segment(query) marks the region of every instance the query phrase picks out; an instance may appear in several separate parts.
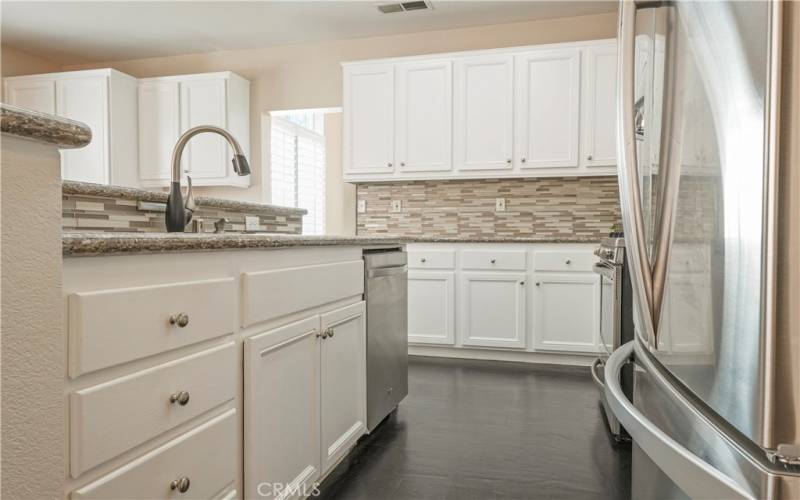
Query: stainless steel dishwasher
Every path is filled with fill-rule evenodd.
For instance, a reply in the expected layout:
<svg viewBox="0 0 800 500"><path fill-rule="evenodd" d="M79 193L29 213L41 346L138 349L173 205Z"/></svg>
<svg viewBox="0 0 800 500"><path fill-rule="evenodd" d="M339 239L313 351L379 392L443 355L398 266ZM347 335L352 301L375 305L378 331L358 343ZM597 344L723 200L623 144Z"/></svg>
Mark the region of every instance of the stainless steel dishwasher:
<svg viewBox="0 0 800 500"><path fill-rule="evenodd" d="M370 433L378 424L395 409L408 392L407 301L407 256L403 247L396 248L364 249L365 275L365 297L367 312L367 426Z"/></svg>

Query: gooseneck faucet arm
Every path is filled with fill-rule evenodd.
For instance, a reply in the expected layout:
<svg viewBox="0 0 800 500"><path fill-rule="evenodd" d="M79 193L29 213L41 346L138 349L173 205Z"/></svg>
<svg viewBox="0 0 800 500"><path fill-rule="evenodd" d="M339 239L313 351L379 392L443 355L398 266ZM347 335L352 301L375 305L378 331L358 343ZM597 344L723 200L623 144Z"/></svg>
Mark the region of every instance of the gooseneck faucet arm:
<svg viewBox="0 0 800 500"><path fill-rule="evenodd" d="M243 150L237 140L227 131L219 127L208 125L203 125L189 129L181 135L173 149L171 171L172 175L170 189L170 193L168 197L165 218L166 227L168 232L183 232L187 224L191 221L193 213L196 208L192 188L191 177L187 176L187 199L184 206L180 183L181 172L180 167L183 150L190 139L196 135L207 132L219 134L229 143L234 152L234 156L232 160L233 168L238 176L250 175L250 168Z"/></svg>

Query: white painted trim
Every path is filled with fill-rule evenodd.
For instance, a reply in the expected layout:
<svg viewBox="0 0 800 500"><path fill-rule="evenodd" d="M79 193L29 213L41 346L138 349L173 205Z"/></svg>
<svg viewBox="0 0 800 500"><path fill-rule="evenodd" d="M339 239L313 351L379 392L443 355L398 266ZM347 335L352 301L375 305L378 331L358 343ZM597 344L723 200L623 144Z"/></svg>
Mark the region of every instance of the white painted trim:
<svg viewBox="0 0 800 500"><path fill-rule="evenodd" d="M550 49L583 48L606 42L609 43L615 43L617 38L609 38L607 39L601 39L572 42L565 42L523 46L496 48L479 50L426 54L422 55L387 58L373 59L342 62L341 67L375 64L409 62L426 60L432 58L457 58L520 52L531 50Z"/></svg>
<svg viewBox="0 0 800 500"><path fill-rule="evenodd" d="M550 365L577 366L589 366L597 357L597 353L578 354L529 352L482 349L442 347L438 346L431 346L409 345L408 352L409 356L422 356L463 359L502 361Z"/></svg>
<svg viewBox="0 0 800 500"><path fill-rule="evenodd" d="M299 113L322 113L324 114L339 113L343 112L343 108L341 106L339 107L308 108L303 108L283 110L275 110L267 112L271 116L277 117L288 116Z"/></svg>

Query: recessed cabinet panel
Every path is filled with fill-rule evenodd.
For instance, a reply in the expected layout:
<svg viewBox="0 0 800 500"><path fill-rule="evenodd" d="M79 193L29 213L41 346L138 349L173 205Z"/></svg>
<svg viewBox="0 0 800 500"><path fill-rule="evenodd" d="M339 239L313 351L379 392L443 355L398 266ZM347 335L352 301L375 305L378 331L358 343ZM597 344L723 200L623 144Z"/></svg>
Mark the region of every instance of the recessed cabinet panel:
<svg viewBox="0 0 800 500"><path fill-rule="evenodd" d="M55 87L55 80L40 80L36 81L20 80L10 80L5 83L5 101L10 104L24 108L44 113L52 114L56 114Z"/></svg>
<svg viewBox="0 0 800 500"><path fill-rule="evenodd" d="M402 172L446 171L451 169L452 105L452 64L450 60L402 64L397 67L397 118L396 151L395 158Z"/></svg>
<svg viewBox="0 0 800 500"><path fill-rule="evenodd" d="M92 132L91 142L83 148L62 150L62 177L70 180L105 184L109 183L109 155L107 134L108 126L108 76L92 76L64 79L56 82L56 111L59 116L82 122L89 126Z"/></svg>
<svg viewBox="0 0 800 500"><path fill-rule="evenodd" d="M181 126L182 132L199 125L214 125L219 127L226 128L226 101L225 80L217 78L187 80L180 83ZM192 139L185 147L182 168L189 170L189 175L199 178L226 177L232 156L227 144L223 138L215 134L200 134Z"/></svg>
<svg viewBox="0 0 800 500"><path fill-rule="evenodd" d="M516 131L517 160L520 168L578 167L579 109L580 49L542 50L518 55L515 62L517 91L516 106L517 112Z"/></svg>
<svg viewBox="0 0 800 500"><path fill-rule="evenodd" d="M508 170L513 168L512 148L513 134L513 56L509 54L471 57L456 60L455 65L454 123L454 162L456 170Z"/></svg>
<svg viewBox="0 0 800 500"><path fill-rule="evenodd" d="M598 351L599 321L599 277L592 273L557 274L542 273L535 276L534 336L536 349L563 351L594 352Z"/></svg>
<svg viewBox="0 0 800 500"><path fill-rule="evenodd" d="M175 81L165 81L152 80L139 83L139 175L142 180L167 180L171 178L171 163L172 151L180 133L179 83Z"/></svg>
<svg viewBox="0 0 800 500"><path fill-rule="evenodd" d="M476 273L462 272L460 277L461 281L460 292L460 329L463 336L461 343L466 346L521 348L525 346L525 273Z"/></svg>
<svg viewBox="0 0 800 500"><path fill-rule="evenodd" d="M258 485L262 483L279 484L310 489L312 484L320 475L319 346L319 316L297 322L245 339L244 430L245 498L259 498Z"/></svg>
<svg viewBox="0 0 800 500"><path fill-rule="evenodd" d="M356 304L321 315L321 330L324 335L320 345L321 407L321 465L323 474L336 464L350 449L366 430L366 325L364 309L364 301Z"/></svg>
<svg viewBox="0 0 800 500"><path fill-rule="evenodd" d="M616 94L617 48L615 42L586 48L584 52L584 73L583 77L584 99L582 110L582 164L588 167L612 167L617 164L616 153Z"/></svg>
<svg viewBox="0 0 800 500"><path fill-rule="evenodd" d="M344 72L344 121L345 139L343 157L345 172L352 173L387 175L394 173L394 65L376 65L346 68Z"/></svg>
<svg viewBox="0 0 800 500"><path fill-rule="evenodd" d="M455 272L418 271L410 271L408 277L408 342L417 343L449 345L454 344L454 308L455 304L454 289Z"/></svg>

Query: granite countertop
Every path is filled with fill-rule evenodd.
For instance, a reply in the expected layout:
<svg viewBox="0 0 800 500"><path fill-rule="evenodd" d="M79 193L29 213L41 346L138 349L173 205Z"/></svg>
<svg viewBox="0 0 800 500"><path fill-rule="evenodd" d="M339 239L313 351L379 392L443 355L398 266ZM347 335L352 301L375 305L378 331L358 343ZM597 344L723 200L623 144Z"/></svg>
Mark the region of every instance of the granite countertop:
<svg viewBox="0 0 800 500"><path fill-rule="evenodd" d="M88 196L123 199L146 202L166 203L168 196L168 192L158 191L152 191L134 188L64 180L62 184L62 193L66 195ZM225 199L196 196L195 201L199 207L219 209L256 215L282 215L301 216L307 213L305 209L257 203L236 201Z"/></svg>
<svg viewBox="0 0 800 500"><path fill-rule="evenodd" d="M126 254L153 254L173 252L191 252L246 249L266 249L315 246L375 246L420 243L597 243L597 238L563 237L489 237L355 236L320 236L250 233L199 234L193 233L139 233L105 232L90 233L70 232L62 234L63 256L68 257L95 256Z"/></svg>
<svg viewBox="0 0 800 500"><path fill-rule="evenodd" d="M83 123L11 105L0 103L0 132L36 141L54 145L61 149L78 148L89 144L92 136L91 129Z"/></svg>

